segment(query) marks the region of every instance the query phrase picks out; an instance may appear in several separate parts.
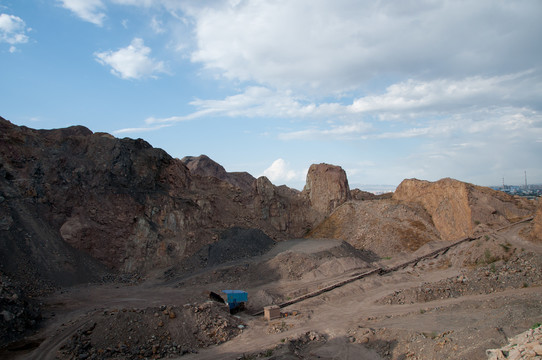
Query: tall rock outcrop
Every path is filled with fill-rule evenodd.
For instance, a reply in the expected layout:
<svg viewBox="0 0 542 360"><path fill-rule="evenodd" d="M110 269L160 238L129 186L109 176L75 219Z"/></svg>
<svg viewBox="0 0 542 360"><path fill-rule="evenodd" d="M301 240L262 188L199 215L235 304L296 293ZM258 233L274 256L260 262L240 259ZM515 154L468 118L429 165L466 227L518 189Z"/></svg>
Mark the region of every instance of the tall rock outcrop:
<svg viewBox="0 0 542 360"><path fill-rule="evenodd" d="M412 179L404 180L398 187L393 195L393 199L401 201L418 203L422 205L430 215L443 240L454 240L473 235L479 225L495 228L506 225L525 217L532 215L535 207L534 203L526 199L514 197L505 193L448 178L434 182Z"/></svg>
<svg viewBox="0 0 542 360"><path fill-rule="evenodd" d="M311 165L307 173L306 184L303 190L303 196L307 198L314 209L324 215L328 215L336 208L352 198L351 195L345 171L341 167L322 163Z"/></svg>

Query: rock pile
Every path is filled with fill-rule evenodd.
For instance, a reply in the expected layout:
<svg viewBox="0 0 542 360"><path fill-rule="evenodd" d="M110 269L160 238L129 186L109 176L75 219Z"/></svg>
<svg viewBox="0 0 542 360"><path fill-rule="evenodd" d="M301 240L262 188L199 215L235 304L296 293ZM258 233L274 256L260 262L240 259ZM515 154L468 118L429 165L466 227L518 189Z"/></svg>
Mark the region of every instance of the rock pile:
<svg viewBox="0 0 542 360"><path fill-rule="evenodd" d="M438 299L455 298L466 295L475 294L487 294L511 288L522 288L542 285L542 258L532 253L523 253L512 257L507 261L499 260L472 270L463 270L461 275L434 283L426 283L414 288L397 291L379 300L378 303L385 304L402 304L434 301Z"/></svg>
<svg viewBox="0 0 542 360"><path fill-rule="evenodd" d="M116 309L104 312L79 330L66 342L59 353L59 359L103 359L107 358L121 359L160 358L183 355L187 353L197 352L201 348L225 342L239 334L243 325L240 319L230 315L226 306L213 302L208 302L201 304L188 304L181 307L175 306L162 306L158 308L134 309Z"/></svg>
<svg viewBox="0 0 542 360"><path fill-rule="evenodd" d="M539 323L537 327L526 331L510 339L509 344L499 349L491 349L486 351L489 360L503 360L507 359L511 360L528 359L542 359L542 327Z"/></svg>
<svg viewBox="0 0 542 360"><path fill-rule="evenodd" d="M35 329L41 320L41 310L38 304L32 301L24 295L22 288L12 281L6 276L0 273L0 348L12 342L17 340L23 336L30 330Z"/></svg>

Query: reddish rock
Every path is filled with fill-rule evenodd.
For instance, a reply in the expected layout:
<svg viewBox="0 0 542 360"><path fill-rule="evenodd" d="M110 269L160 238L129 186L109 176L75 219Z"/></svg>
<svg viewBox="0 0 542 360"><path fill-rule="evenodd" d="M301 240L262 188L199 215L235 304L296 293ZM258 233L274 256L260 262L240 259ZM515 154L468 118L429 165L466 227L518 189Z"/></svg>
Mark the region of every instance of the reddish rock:
<svg viewBox="0 0 542 360"><path fill-rule="evenodd" d="M334 209L351 199L350 191L345 171L341 167L322 163L323 164L313 164L309 169L307 176L306 184L303 190L303 195L308 198L312 207L319 212L325 215L330 214Z"/></svg>
<svg viewBox="0 0 542 360"><path fill-rule="evenodd" d="M418 203L422 205L430 215L443 240L457 240L474 234L478 225L488 226L496 228L529 216L534 212L534 203L527 199L514 197L502 192L448 178L434 182L413 179L404 180L398 187L393 195L393 199L402 201Z"/></svg>
<svg viewBox="0 0 542 360"><path fill-rule="evenodd" d="M0 240L0 253L6 270L33 274L34 278L46 278L56 283L69 284L89 281L89 274L96 276L105 271L96 260L110 268L128 272L142 272L179 263L203 247L216 241L220 232L233 227L260 229L275 240L302 236L320 217L297 192L284 186L276 187L263 177L258 183L247 173L226 173L222 167L204 156L187 162L191 170L180 160L175 159L141 139L118 139L108 134L94 133L81 126L51 130L37 130L16 126L0 117L0 231L4 232Z"/></svg>

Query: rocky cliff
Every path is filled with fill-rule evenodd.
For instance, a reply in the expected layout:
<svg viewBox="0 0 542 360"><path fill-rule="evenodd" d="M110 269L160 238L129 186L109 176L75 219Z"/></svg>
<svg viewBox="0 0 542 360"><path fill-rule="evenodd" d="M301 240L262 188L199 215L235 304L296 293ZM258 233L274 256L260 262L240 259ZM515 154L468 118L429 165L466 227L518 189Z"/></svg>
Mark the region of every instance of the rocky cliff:
<svg viewBox="0 0 542 360"><path fill-rule="evenodd" d="M443 240L457 240L474 234L478 230L489 228L497 228L529 216L534 212L535 203L527 199L511 196L505 193L448 178L433 182L414 179L404 180L398 187L393 195L393 199L401 201L421 204L430 215Z"/></svg>
<svg viewBox="0 0 542 360"><path fill-rule="evenodd" d="M283 186L275 186L265 176L256 179L247 173L230 173L206 156L176 159L140 139L119 139L104 133L94 133L81 126L52 130L38 130L16 126L0 117L0 258L0 271L14 276L26 285L42 281L63 285L96 280L111 270L144 273L152 269L177 265L207 246L221 240L231 228L258 229L275 241L307 235L342 238L357 246L384 253L390 249L377 244L385 239L397 249L414 250L426 242L440 238L450 240L471 234L478 226L499 226L534 212L534 203L487 189L449 179L433 183L408 179L400 185L393 200L365 201L353 200L344 170L337 166L321 164L311 166L303 192ZM360 192L354 192L354 199L367 197Z"/></svg>
<svg viewBox="0 0 542 360"><path fill-rule="evenodd" d="M27 278L40 278L58 284L71 284L97 277L111 269L127 272L145 272L153 268L170 266L195 253L203 247L219 240L223 232L233 227L260 229L275 240L302 236L327 214L315 209L301 193L283 186L277 188L264 177L257 179L246 173L228 173L220 166L207 157L177 159L139 139L119 139L104 133L94 133L81 126L52 130L38 130L16 126L0 117L0 254L5 272L21 274L32 272ZM318 192L313 188L310 198L318 204ZM325 197L329 197L329 190L323 189Z"/></svg>

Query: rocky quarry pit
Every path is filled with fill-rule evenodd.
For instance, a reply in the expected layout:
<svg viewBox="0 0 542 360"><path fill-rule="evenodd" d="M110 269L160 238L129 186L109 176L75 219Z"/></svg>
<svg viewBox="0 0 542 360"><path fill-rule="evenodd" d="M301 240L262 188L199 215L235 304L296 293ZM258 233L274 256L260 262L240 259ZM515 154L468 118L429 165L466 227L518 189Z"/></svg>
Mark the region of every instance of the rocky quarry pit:
<svg viewBox="0 0 542 360"><path fill-rule="evenodd" d="M433 182L405 179L393 194L377 196L350 188L343 168L329 164L311 165L303 191L273 185L266 177L255 178L244 172L231 173L205 155L177 159L139 139L119 139L78 126L63 129L39 130L16 126L0 117L0 358L11 359L400 359L531 359L542 358L539 326L542 321L542 202L522 198L448 178ZM210 292L223 295L224 289L242 289L249 294L245 310L232 315L224 304L210 300ZM279 304L282 317L267 321L260 314L264 306Z"/></svg>

